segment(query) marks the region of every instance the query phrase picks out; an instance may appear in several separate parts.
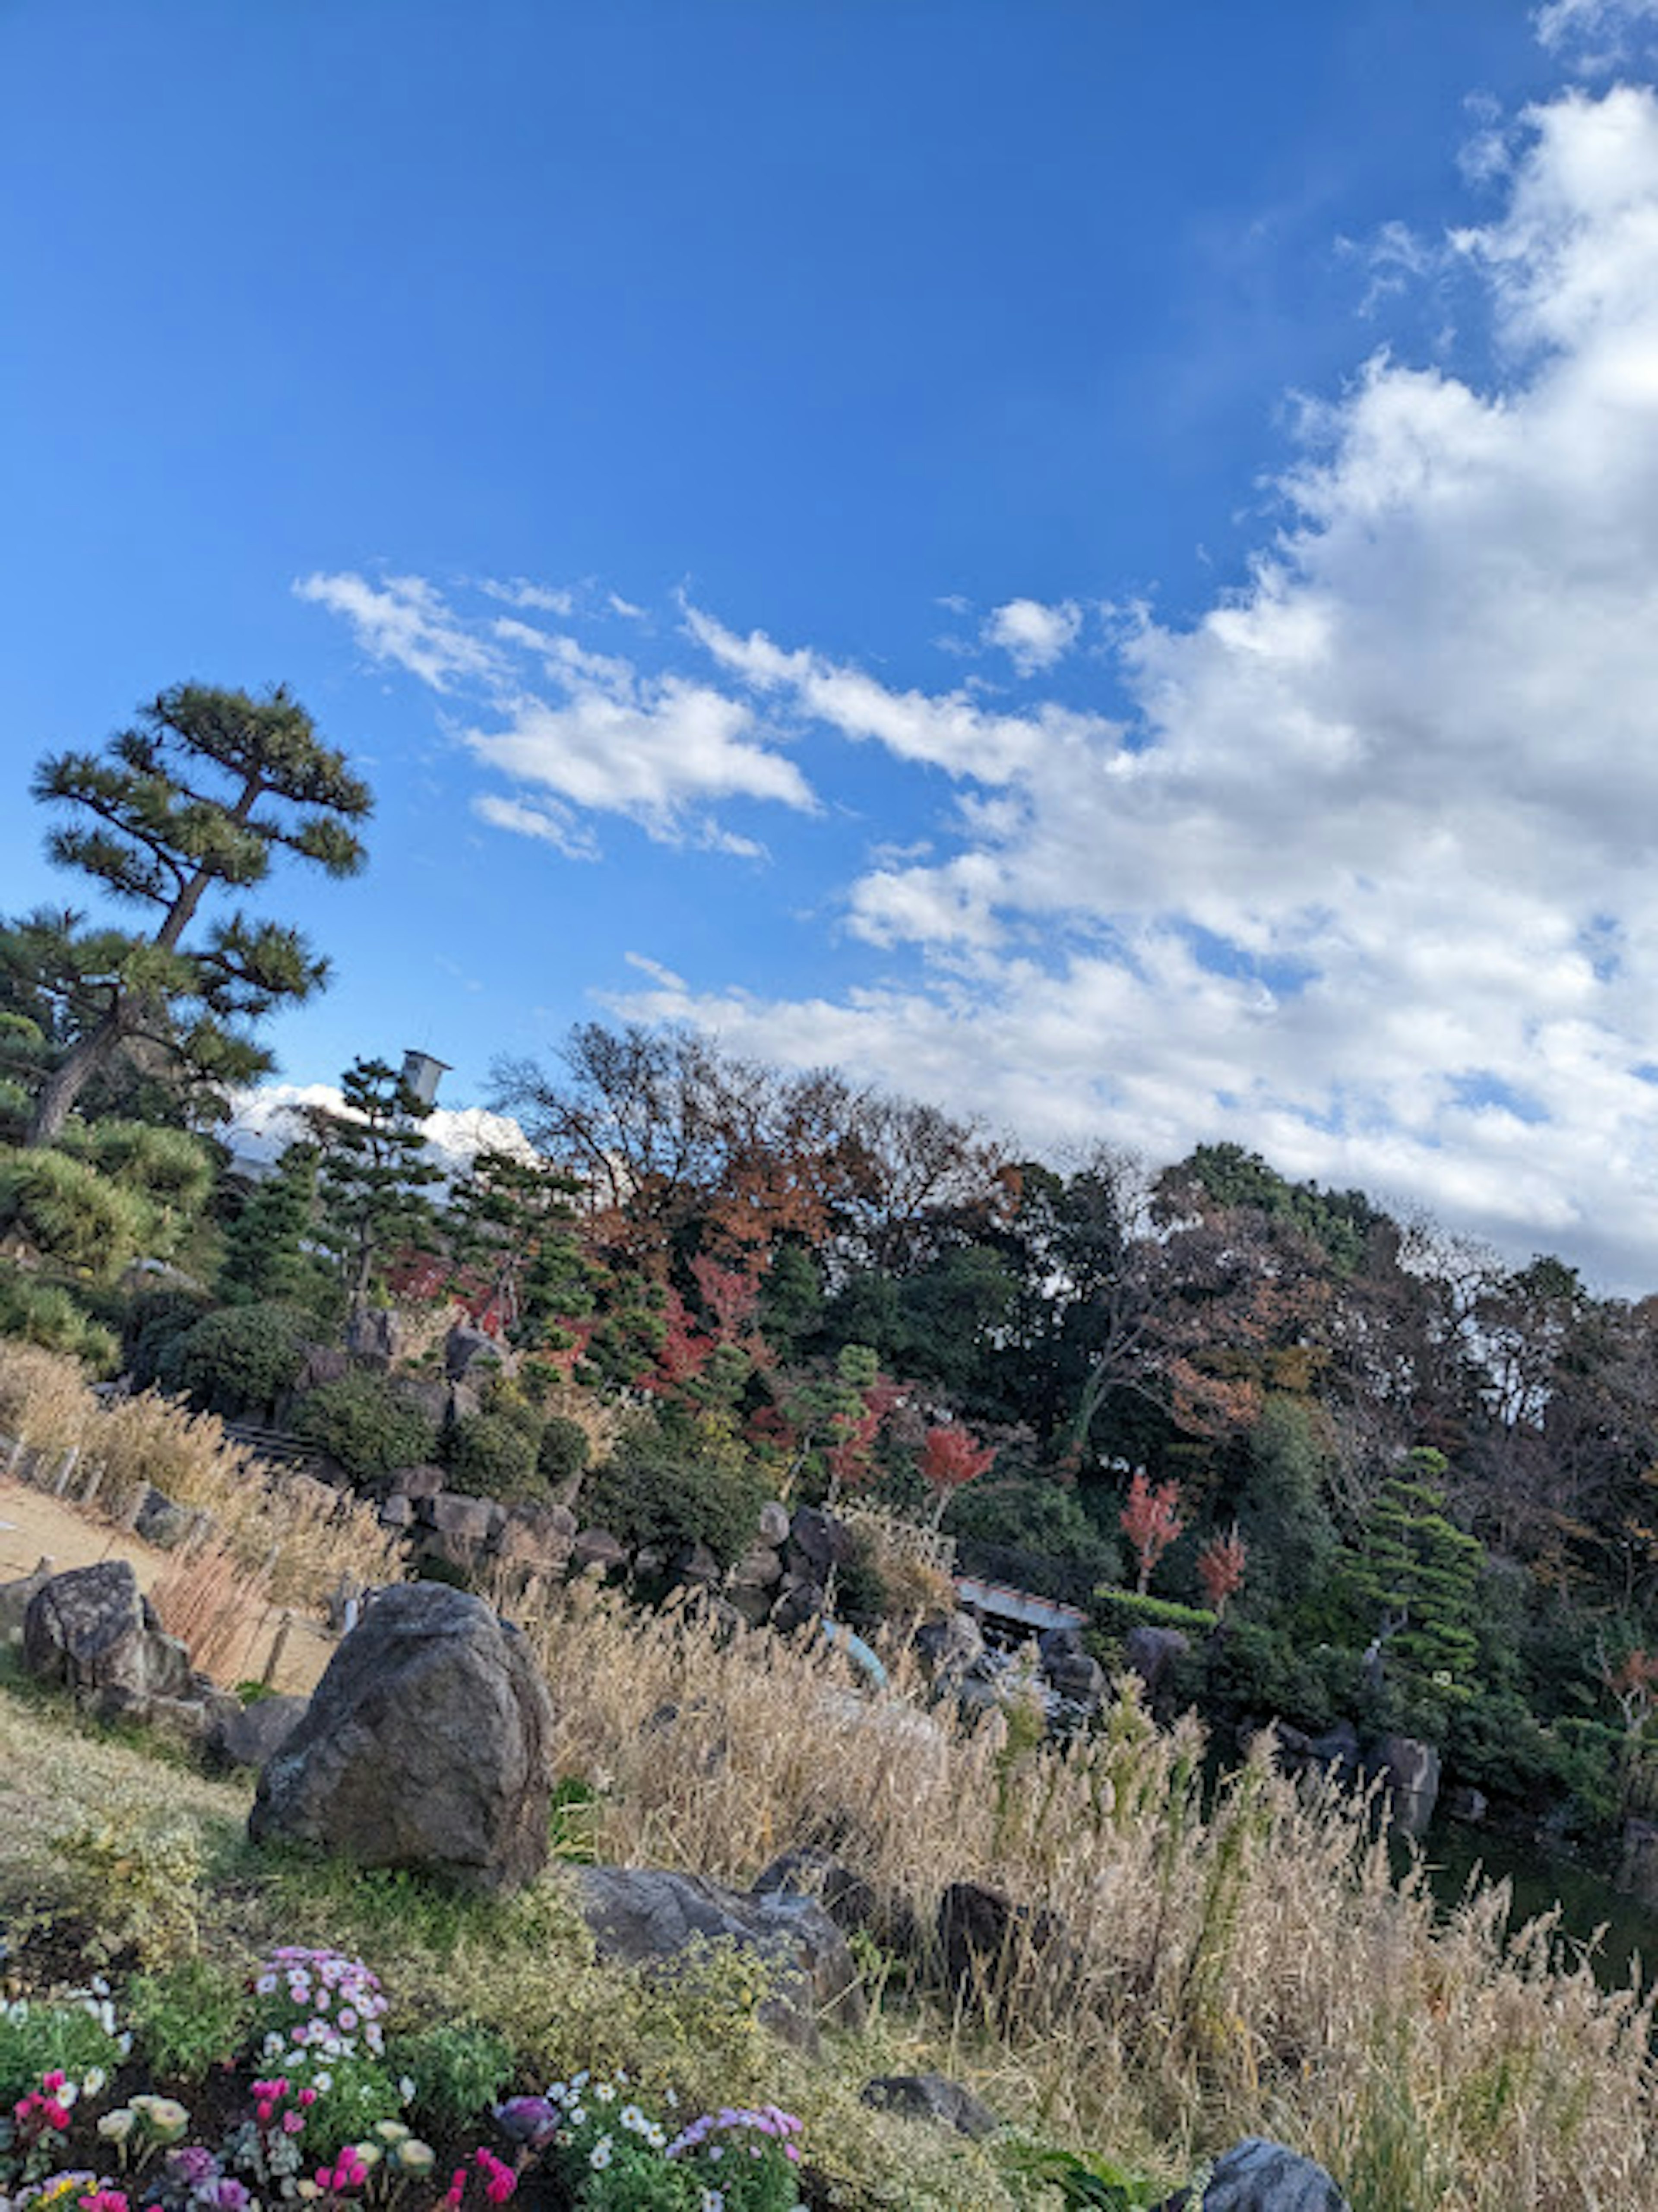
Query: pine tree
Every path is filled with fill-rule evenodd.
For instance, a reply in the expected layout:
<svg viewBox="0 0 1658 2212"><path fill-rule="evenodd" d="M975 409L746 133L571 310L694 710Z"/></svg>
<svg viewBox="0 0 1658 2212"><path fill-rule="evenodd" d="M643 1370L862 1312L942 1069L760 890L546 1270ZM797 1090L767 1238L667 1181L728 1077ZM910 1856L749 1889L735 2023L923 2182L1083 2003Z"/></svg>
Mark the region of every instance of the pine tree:
<svg viewBox="0 0 1658 2212"><path fill-rule="evenodd" d="M36 770L33 795L71 816L47 838L51 859L95 878L115 900L149 912L151 931L88 930L78 915L29 918L34 987L58 1002L66 1033L65 1048L40 1085L28 1138L32 1146L53 1142L88 1083L140 1039L198 1079L220 1085L248 1080L271 1064L249 1030L281 1004L304 999L324 985L328 969L295 929L234 909L209 922L203 905L261 884L282 849L340 877L356 872L366 855L354 829L371 811L369 790L347 770L343 755L319 744L309 714L281 687L258 700L244 692L184 684L162 693L100 754L70 752L47 757Z"/></svg>
<svg viewBox="0 0 1658 2212"><path fill-rule="evenodd" d="M1438 1452L1421 1448L1410 1455L1406 1472L1390 1479L1377 1494L1348 1566L1348 1587L1362 1616L1373 1622L1408 1671L1420 1680L1469 1687L1479 1650L1475 1626L1483 1550L1477 1540L1455 1527L1445 1514L1445 1498L1435 1479L1445 1471L1446 1461Z"/></svg>
<svg viewBox="0 0 1658 2212"><path fill-rule="evenodd" d="M328 1268L318 1249L318 1188L321 1154L316 1143L300 1141L285 1147L270 1174L256 1186L227 1232L225 1261L220 1276L221 1294L236 1302L270 1301L315 1308L327 1303Z"/></svg>
<svg viewBox="0 0 1658 2212"><path fill-rule="evenodd" d="M431 1249L436 1241L436 1211L424 1192L442 1177L419 1125L431 1110L398 1073L382 1060L358 1059L344 1073L341 1085L344 1112L313 1108L307 1115L321 1155L319 1184L320 1240L337 1259L352 1322L368 1307L376 1275L389 1257L403 1249Z"/></svg>

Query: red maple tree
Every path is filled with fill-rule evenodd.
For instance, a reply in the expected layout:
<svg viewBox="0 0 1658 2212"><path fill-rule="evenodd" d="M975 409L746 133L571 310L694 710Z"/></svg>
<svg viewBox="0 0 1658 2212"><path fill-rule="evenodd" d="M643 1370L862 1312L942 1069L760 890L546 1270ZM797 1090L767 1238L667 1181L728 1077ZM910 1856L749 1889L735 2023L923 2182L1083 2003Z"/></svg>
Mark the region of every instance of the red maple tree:
<svg viewBox="0 0 1658 2212"><path fill-rule="evenodd" d="M1224 1535L1215 1535L1199 1554L1196 1566L1212 1610L1220 1618L1228 1601L1243 1584L1248 1551L1235 1526Z"/></svg>
<svg viewBox="0 0 1658 2212"><path fill-rule="evenodd" d="M981 1445L969 1430L957 1424L949 1423L929 1426L923 1442L919 1463L920 1474L935 1495L935 1521L940 1519L952 1493L986 1472L995 1460L995 1446Z"/></svg>
<svg viewBox="0 0 1658 2212"><path fill-rule="evenodd" d="M1185 1524L1178 1516L1179 1486L1172 1480L1159 1486L1151 1486L1144 1469L1137 1469L1133 1476L1127 1502L1120 1517L1121 1525L1139 1559L1138 1592L1145 1594L1151 1574L1162 1557L1183 1531Z"/></svg>

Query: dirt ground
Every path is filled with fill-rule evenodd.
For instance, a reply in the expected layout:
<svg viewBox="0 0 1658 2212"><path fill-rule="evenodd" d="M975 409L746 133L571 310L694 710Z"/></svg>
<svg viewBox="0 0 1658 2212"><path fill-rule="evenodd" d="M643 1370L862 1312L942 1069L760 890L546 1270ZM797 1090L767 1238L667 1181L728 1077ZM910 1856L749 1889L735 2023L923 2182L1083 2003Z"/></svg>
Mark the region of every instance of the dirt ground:
<svg viewBox="0 0 1658 2212"><path fill-rule="evenodd" d="M125 1559L132 1565L141 1589L149 1592L167 1565L169 1555L127 1532L104 1524L48 1493L26 1486L0 1480L0 1583L30 1574L44 1556L60 1571L113 1558ZM321 1626L295 1616L283 1644L274 1685L280 1692L307 1695L314 1687L335 1648L336 1638ZM262 1674L267 1656L281 1626L282 1613L274 1607L259 1624L252 1644L255 1672Z"/></svg>

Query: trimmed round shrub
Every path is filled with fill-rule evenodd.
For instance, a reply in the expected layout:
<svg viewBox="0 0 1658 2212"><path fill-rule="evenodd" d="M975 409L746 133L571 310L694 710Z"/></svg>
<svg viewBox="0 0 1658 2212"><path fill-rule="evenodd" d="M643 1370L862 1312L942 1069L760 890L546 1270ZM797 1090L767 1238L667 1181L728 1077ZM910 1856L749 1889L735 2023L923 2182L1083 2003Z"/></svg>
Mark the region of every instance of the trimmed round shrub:
<svg viewBox="0 0 1658 2212"><path fill-rule="evenodd" d="M136 1389L143 1389L159 1382L174 1346L207 1316L205 1298L195 1292L170 1287L142 1291L129 1299L121 1321L121 1352L125 1370Z"/></svg>
<svg viewBox="0 0 1658 2212"><path fill-rule="evenodd" d="M355 1481L371 1481L398 1468L431 1462L437 1451L438 1432L435 1422L384 1376L364 1370L319 1387L301 1401L295 1425L306 1441L338 1462Z"/></svg>
<svg viewBox="0 0 1658 2212"><path fill-rule="evenodd" d="M549 1417L542 1434L537 1454L537 1466L542 1477L553 1487L581 1474L590 1462L591 1449L589 1437L580 1424L564 1415Z"/></svg>
<svg viewBox="0 0 1658 2212"><path fill-rule="evenodd" d="M500 1499L519 1498L544 1492L544 1484L537 1471L536 1439L506 1413L489 1412L465 1417L453 1424L444 1441L444 1462L448 1471L448 1487L465 1495Z"/></svg>
<svg viewBox="0 0 1658 2212"><path fill-rule="evenodd" d="M166 1347L157 1363L159 1377L167 1387L185 1391L199 1407L233 1417L247 1411L266 1409L295 1382L304 1361L308 1322L297 1310L276 1303L226 1309L209 1315Z"/></svg>
<svg viewBox="0 0 1658 2212"><path fill-rule="evenodd" d="M582 1492L582 1517L591 1525L605 1528L632 1547L659 1546L672 1553L697 1543L705 1544L722 1565L732 1564L753 1540L769 1488L737 1449L701 1438L688 1424L683 1436L666 1424L641 1423L623 1442L613 1457L588 1477Z"/></svg>

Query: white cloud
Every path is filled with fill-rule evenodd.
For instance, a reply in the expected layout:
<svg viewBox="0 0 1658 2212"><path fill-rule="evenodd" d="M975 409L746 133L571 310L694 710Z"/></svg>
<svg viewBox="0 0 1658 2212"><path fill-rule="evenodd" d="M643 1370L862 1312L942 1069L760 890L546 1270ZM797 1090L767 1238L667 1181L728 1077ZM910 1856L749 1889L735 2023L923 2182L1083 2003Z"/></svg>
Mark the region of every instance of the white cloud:
<svg viewBox="0 0 1658 2212"><path fill-rule="evenodd" d="M1167 1158L1219 1134L1257 1146L1286 1171L1417 1200L1517 1249L1556 1240L1609 1280L1649 1289L1658 1279L1658 1089L1648 1077L1658 921L1651 825L1658 817L1658 99L1625 85L1599 99L1567 94L1525 118L1494 219L1453 235L1450 250L1489 298L1501 350L1488 385L1376 355L1336 399L1306 411L1304 453L1280 483L1287 520L1243 580L1186 628L1138 615L1121 632L1121 669L1139 708L1134 730L1040 706L1023 716L991 715L964 695L895 691L823 658L689 615L691 629L731 677L902 759L949 768L959 792L935 858L882 860L848 893L853 930L893 952L896 981L829 1003L659 988L627 1003L720 1029L741 1047L813 1064L832 1056L884 1079L987 1110L1039 1143L1098 1132Z"/></svg>
<svg viewBox="0 0 1658 2212"><path fill-rule="evenodd" d="M1049 605L1027 598L1016 598L994 609L984 623L982 635L986 643L1007 652L1019 674L1026 677L1052 667L1074 647L1082 626L1082 610L1074 600Z"/></svg>
<svg viewBox="0 0 1658 2212"><path fill-rule="evenodd" d="M1008 782L1029 771L1049 750L1113 740L1118 726L1100 716L1080 714L1046 703L1027 715L988 713L964 690L933 696L917 690L893 690L857 667L835 662L808 649L784 650L759 630L742 638L695 607L684 607L687 631L703 646L720 668L759 694L781 696L795 710L853 740L878 742L899 758L984 782Z"/></svg>
<svg viewBox="0 0 1658 2212"><path fill-rule="evenodd" d="M539 805L493 793L477 794L472 802L472 813L489 825L548 842L568 858L590 861L598 860L599 854L596 840L578 824L569 809L549 804Z"/></svg>
<svg viewBox="0 0 1658 2212"><path fill-rule="evenodd" d="M346 1111L343 1094L335 1085L272 1083L235 1094L227 1135L235 1156L252 1163L272 1162L287 1145L307 1134L302 1109L319 1109L340 1115ZM464 1169L478 1152L491 1149L532 1158L532 1150L519 1125L513 1118L476 1108L452 1109L436 1106L421 1126L440 1164L451 1173Z"/></svg>
<svg viewBox="0 0 1658 2212"><path fill-rule="evenodd" d="M419 576L388 577L377 585L357 574L316 573L297 580L293 587L296 596L346 618L361 647L374 659L397 665L439 691L450 691L462 678L488 678L498 672L499 661L487 643L465 628L434 587Z"/></svg>
<svg viewBox="0 0 1658 2212"><path fill-rule="evenodd" d="M1549 0L1533 12L1533 22L1543 46L1588 71L1599 72L1618 67L1630 58L1643 31L1658 30L1658 0Z"/></svg>
<svg viewBox="0 0 1658 2212"><path fill-rule="evenodd" d="M568 588L547 586L520 578L507 581L491 579L480 579L478 588L489 598L522 610L549 613L567 619L575 612L575 594Z"/></svg>
<svg viewBox="0 0 1658 2212"><path fill-rule="evenodd" d="M750 702L675 672L649 673L625 657L593 651L573 635L492 611L481 615L459 611L428 580L408 575L375 581L349 573L310 575L295 585L297 596L345 618L361 647L380 661L397 665L441 695L471 692L480 716L461 736L474 757L508 780L513 789L477 794L471 811L490 826L544 841L571 858L597 858L598 845L586 815L613 814L635 822L658 842L686 843L746 860L762 858L765 848L708 811L732 799L779 805L799 812L816 811L819 802L799 765L770 741ZM568 610L572 595L518 580L479 586L488 601L554 615Z"/></svg>

